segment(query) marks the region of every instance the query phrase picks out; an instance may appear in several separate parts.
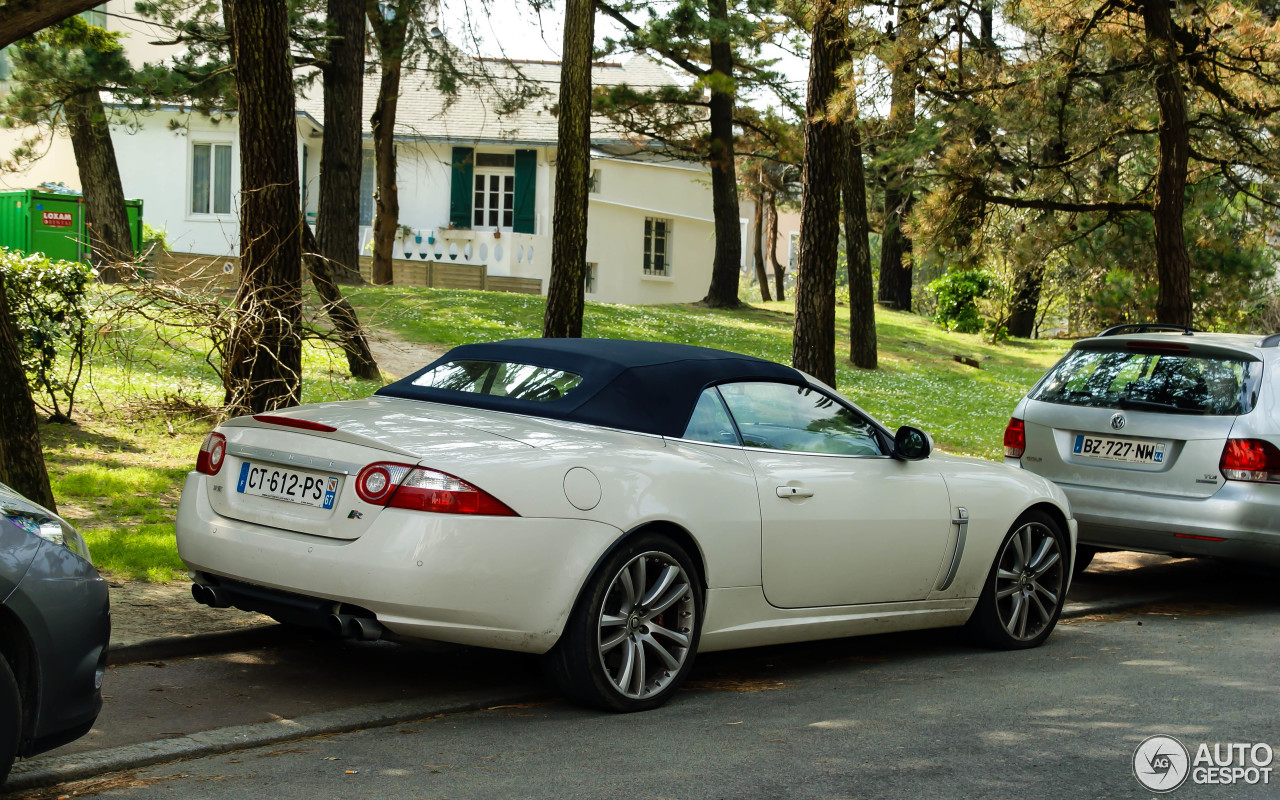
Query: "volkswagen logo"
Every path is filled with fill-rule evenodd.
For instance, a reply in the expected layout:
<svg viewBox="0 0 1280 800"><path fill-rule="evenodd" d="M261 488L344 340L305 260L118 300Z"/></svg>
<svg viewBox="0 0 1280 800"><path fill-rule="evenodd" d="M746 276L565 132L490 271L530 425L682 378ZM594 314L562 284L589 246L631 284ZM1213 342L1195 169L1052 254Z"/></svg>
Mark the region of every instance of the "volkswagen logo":
<svg viewBox="0 0 1280 800"><path fill-rule="evenodd" d="M1115 430L1120 430L1124 428L1126 424L1126 417L1121 413L1117 413L1111 417L1110 424L1111 428Z"/></svg>

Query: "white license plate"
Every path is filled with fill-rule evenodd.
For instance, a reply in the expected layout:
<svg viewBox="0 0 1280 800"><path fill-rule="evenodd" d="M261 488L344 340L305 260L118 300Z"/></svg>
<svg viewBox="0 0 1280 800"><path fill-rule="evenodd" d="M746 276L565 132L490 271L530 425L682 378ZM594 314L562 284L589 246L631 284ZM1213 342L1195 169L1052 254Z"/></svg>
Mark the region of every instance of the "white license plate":
<svg viewBox="0 0 1280 800"><path fill-rule="evenodd" d="M1128 463L1149 464L1163 464L1166 453L1166 442L1149 442L1130 439L1093 436L1077 434L1073 448L1073 454L1087 457Z"/></svg>
<svg viewBox="0 0 1280 800"><path fill-rule="evenodd" d="M336 498L338 478L333 476L304 472L269 464L257 464L247 461L242 463L236 491L245 494L287 501L324 509L332 509Z"/></svg>

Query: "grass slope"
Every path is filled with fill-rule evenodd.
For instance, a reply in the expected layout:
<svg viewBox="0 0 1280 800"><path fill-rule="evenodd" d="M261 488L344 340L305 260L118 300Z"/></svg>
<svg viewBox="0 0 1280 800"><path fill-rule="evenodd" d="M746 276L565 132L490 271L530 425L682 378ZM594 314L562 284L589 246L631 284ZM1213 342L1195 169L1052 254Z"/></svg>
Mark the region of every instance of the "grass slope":
<svg viewBox="0 0 1280 800"><path fill-rule="evenodd" d="M178 352L162 347L139 331L117 333L131 339L133 357L127 360L103 350L95 359L86 398L96 395L79 426L43 425L46 454L60 511L85 533L97 565L107 573L132 579L167 581L184 574L173 540L173 517L183 480L211 423L190 416L156 414L153 407L172 407L186 401L216 404L222 392L196 341ZM995 459L1008 414L1021 395L1065 351L1064 343L1039 341L989 345L976 336L950 333L918 316L878 311L880 369L870 373L847 366L848 310L838 311L838 389L887 425L913 424L928 430L942 450ZM414 343L450 345L540 334L544 301L541 297L486 292L362 288L348 294L366 325ZM621 306L588 304L584 336L639 339L703 345L790 363L792 304L769 302L730 312L687 306ZM368 395L379 384L348 379L340 353L314 344L305 350L304 401L315 402ZM984 359L981 370L955 363L954 353Z"/></svg>

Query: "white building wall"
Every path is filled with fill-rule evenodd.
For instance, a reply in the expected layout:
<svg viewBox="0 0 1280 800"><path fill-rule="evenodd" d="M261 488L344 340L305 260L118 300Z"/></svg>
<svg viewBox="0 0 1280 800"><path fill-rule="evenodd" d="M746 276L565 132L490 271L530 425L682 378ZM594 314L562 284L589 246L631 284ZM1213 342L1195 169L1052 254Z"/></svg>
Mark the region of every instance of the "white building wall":
<svg viewBox="0 0 1280 800"><path fill-rule="evenodd" d="M71 143L66 131L64 126L35 146L35 152L41 156L35 162L28 164L17 170L0 169L0 190L36 188L42 182L60 182L74 189L80 189L81 185ZM17 128L11 129L0 127L0 162L6 162L12 159L13 150L25 144L26 140L44 135L35 128Z"/></svg>
<svg viewBox="0 0 1280 800"><path fill-rule="evenodd" d="M236 255L239 251L240 142L235 117L228 117L216 122L201 115L174 111L162 111L149 116L141 128L113 127L112 134L125 197L144 199L143 218L149 226L164 230L169 245L174 251L216 255ZM192 213L192 150L195 144L226 144L232 147L230 213ZM310 123L300 120L297 140L300 166L302 147L306 143L308 154L309 210L315 210L321 139L309 137Z"/></svg>
<svg viewBox="0 0 1280 800"><path fill-rule="evenodd" d="M710 284L715 242L709 174L701 169L666 164L640 163L609 159L593 159L592 168L600 171L600 191L589 196L587 262L597 264L597 287L586 299L603 302L629 304L678 303L695 302L705 297ZM669 274L665 277L644 274L643 263L645 219L649 217L671 220L672 230Z"/></svg>

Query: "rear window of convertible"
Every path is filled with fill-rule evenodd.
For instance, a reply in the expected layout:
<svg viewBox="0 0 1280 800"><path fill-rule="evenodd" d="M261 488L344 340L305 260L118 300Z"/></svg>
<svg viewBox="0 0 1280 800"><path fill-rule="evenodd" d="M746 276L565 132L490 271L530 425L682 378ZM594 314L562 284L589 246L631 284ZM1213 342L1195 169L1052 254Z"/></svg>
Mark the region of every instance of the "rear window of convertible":
<svg viewBox="0 0 1280 800"><path fill-rule="evenodd" d="M414 386L429 387L499 397L506 397L537 402L547 402L557 400L567 395L581 384L582 377L574 373L522 363L472 360L458 360L444 363L424 373L412 382Z"/></svg>
<svg viewBox="0 0 1280 800"><path fill-rule="evenodd" d="M1130 409L1146 411L1231 416L1249 413L1256 403L1262 365L1256 361L1215 356L1108 350L1076 350L1068 354L1048 375L1031 400L1070 405Z"/></svg>

